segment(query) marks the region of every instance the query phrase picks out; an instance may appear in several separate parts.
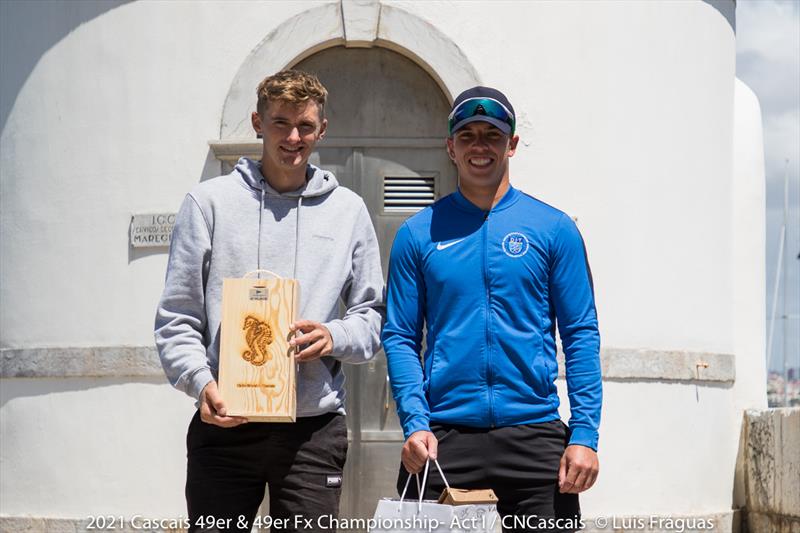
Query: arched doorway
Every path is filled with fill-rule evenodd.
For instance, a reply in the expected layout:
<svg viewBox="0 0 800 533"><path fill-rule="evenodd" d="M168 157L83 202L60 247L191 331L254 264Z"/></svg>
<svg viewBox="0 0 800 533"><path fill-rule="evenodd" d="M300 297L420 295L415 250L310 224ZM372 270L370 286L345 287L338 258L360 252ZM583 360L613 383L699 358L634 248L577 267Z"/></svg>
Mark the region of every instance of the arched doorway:
<svg viewBox="0 0 800 533"><path fill-rule="evenodd" d="M450 106L433 79L422 69L406 57L385 48L365 49L334 47L315 54L292 67L317 74L330 93L326 113L329 122L327 136L319 145L311 163L333 171L341 183L361 195L367 204L381 242L385 268L391 242L399 222L442 195L455 190L455 172L445 152L446 118Z"/></svg>
<svg viewBox="0 0 800 533"><path fill-rule="evenodd" d="M446 119L450 105L436 82L419 66L399 53L383 48L355 48L335 47L318 52L293 66L317 74L330 93L326 113L329 123L327 136L312 157L312 162L335 173L339 181L362 196L369 210L380 244L384 275L388 267L389 253L396 231L406 218L436 199L456 190L456 172L445 151ZM399 463L402 434L388 382L385 357L381 353L368 365L346 367L348 390L348 423L351 437L341 510L343 516L370 517L374 511L377 496L392 496Z"/></svg>

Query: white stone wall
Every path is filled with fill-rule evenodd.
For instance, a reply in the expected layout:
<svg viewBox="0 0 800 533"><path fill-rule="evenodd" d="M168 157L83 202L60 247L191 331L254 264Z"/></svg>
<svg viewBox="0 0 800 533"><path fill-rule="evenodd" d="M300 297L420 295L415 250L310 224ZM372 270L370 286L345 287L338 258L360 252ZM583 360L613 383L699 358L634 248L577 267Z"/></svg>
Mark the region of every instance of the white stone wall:
<svg viewBox="0 0 800 533"><path fill-rule="evenodd" d="M598 485L583 498L585 515L720 514L731 509L735 460L743 408L764 406L763 160L758 107L753 94L734 82L734 32L723 15L706 2L434 2L388 2L379 37L395 49L412 50L451 95L470 78L448 71L447 57L460 52L482 82L505 90L517 110L522 143L512 162L512 180L518 187L577 216L592 264L604 346L609 349L684 352L734 355L735 382L620 379L607 381L600 449L602 470ZM162 287L167 253L129 250L127 234L131 213L175 211L188 188L220 171L206 141L219 138L223 107L240 66L265 37L299 13L325 5L338 14L338 2L131 2L105 8L94 2L2 4L3 118L0 146L2 239L0 243L1 348L151 345L154 309ZM167 517L183 515L184 434L193 403L155 378L14 378L1 380L0 515L78 518L100 513ZM324 26L332 43L337 35L320 20L300 19L311 31ZM297 53L275 49L275 64L295 60ZM434 27L439 45L421 30ZM358 27L359 46L369 32Z"/></svg>

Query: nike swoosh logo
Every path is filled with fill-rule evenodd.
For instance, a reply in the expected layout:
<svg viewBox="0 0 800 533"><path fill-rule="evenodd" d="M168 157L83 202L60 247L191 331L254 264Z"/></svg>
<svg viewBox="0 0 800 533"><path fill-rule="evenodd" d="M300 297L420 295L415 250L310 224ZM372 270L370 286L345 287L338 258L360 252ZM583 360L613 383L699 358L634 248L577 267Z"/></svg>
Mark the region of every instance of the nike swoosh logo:
<svg viewBox="0 0 800 533"><path fill-rule="evenodd" d="M465 239L463 238L446 244L440 243L438 243L436 249L440 251L448 248L463 241Z"/></svg>

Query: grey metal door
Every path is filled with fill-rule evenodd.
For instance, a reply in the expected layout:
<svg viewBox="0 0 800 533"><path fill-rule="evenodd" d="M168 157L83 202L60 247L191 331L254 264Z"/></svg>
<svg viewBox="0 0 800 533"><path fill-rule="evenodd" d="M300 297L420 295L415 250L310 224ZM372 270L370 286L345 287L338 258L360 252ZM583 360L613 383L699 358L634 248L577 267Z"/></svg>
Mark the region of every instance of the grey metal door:
<svg viewBox="0 0 800 533"><path fill-rule="evenodd" d="M455 170L446 155L443 139L439 144L421 139L416 147L390 147L386 141L370 143L382 146L320 147L313 158L323 167L336 172L340 182L361 195L367 205L380 243L383 269L386 277L391 247L396 232L404 220L418 209L455 190L456 184ZM403 436L389 384L385 356L382 351L367 365L345 365L347 380L347 404L350 445L344 483L344 490L340 509L343 517L371 517L379 497L396 495L395 482L398 472Z"/></svg>
<svg viewBox="0 0 800 533"><path fill-rule="evenodd" d="M326 113L329 122L327 136L318 146L311 162L334 172L341 184L362 195L369 210L380 244L384 275L388 268L390 250L397 230L404 220L421 207L454 190L456 186L455 170L445 152L446 120L450 104L434 79L414 62L393 51L377 47L362 49L335 47L312 54L294 67L317 74L330 93ZM386 359L381 351L371 363L363 365L345 365L348 421L350 443L340 510L343 517L371 518L379 497L394 495L403 437L387 380Z"/></svg>
<svg viewBox="0 0 800 533"><path fill-rule="evenodd" d="M451 105L434 78L411 59L386 48L347 48L335 46L298 60L292 67L317 74L330 93L325 112L328 122L327 137L318 144L310 162L335 173L339 182L364 198L377 233L385 276L388 268L390 251L397 229L407 217L434 200L456 189L456 173L445 152L446 120ZM386 359L381 351L370 364L345 366L349 439L350 443L340 510L341 517L371 518L379 497L394 495L403 437L387 380ZM260 141L236 143L234 154L229 147L225 149L223 168L228 172L239 156L258 157L261 151ZM259 511L260 516L269 514L268 495Z"/></svg>

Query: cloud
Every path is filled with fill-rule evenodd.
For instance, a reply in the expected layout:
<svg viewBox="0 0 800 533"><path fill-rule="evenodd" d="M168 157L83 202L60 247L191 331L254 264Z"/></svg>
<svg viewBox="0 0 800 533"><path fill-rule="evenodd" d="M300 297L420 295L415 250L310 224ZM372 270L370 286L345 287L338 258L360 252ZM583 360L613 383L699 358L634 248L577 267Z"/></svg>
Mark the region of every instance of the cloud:
<svg viewBox="0 0 800 533"><path fill-rule="evenodd" d="M800 172L800 3L796 0L740 0L737 5L737 74L758 96L762 110L764 128L765 158L767 178L767 201L770 206L782 205L783 183L785 160L789 159L789 179L796 183ZM794 208L799 203L795 194L790 200Z"/></svg>
<svg viewBox="0 0 800 533"><path fill-rule="evenodd" d="M795 110L798 105L798 79L800 79L800 61L782 57L770 57L763 51L747 50L737 52L737 74L741 79L745 80L767 106L764 110L766 116L778 115ZM780 51L781 56L786 52Z"/></svg>
<svg viewBox="0 0 800 533"><path fill-rule="evenodd" d="M784 175L786 171L786 160L788 159L788 171L790 179L790 193L789 198L791 205L798 205L797 184L800 173L800 109L795 109L776 116L764 117L764 137L768 195L767 202L769 206L783 206Z"/></svg>
<svg viewBox="0 0 800 533"><path fill-rule="evenodd" d="M737 76L750 86L758 96L761 103L765 121L770 120L788 113L797 113L800 108L800 1L754 0L740 0L737 7ZM800 123L796 123L800 130Z"/></svg>
<svg viewBox="0 0 800 533"><path fill-rule="evenodd" d="M737 7L737 54L757 54L777 63L787 66L793 65L796 73L798 66L798 50L800 46L800 2L794 1L759 0L739 0ZM797 86L798 82L796 78L793 85Z"/></svg>
<svg viewBox="0 0 800 533"><path fill-rule="evenodd" d="M783 218L785 160L789 159L788 172L790 181L789 194L789 217L787 230L787 271L778 298L779 312L785 296L787 312L796 314L800 306L800 262L796 259L800 245L800 2L796 0L739 0L736 10L737 60L737 76L755 92L761 105L764 130L767 205L766 222L767 313L771 311L780 229ZM800 320L788 321L786 348L790 366L800 365ZM770 369L779 370L782 362L783 328L776 323Z"/></svg>

